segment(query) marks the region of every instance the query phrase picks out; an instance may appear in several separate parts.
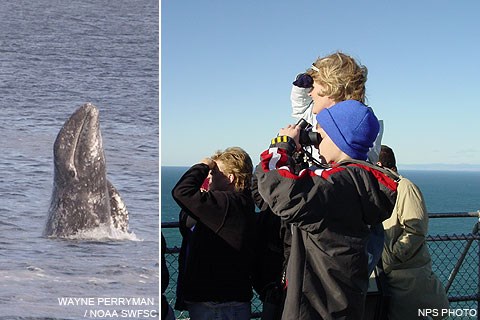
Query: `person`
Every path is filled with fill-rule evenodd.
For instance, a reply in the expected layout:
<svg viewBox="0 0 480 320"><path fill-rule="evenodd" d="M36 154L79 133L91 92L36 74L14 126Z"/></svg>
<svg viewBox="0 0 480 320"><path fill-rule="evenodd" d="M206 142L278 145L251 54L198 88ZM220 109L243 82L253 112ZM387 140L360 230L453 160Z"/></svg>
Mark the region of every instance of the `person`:
<svg viewBox="0 0 480 320"><path fill-rule="evenodd" d="M273 212L291 225L291 244L286 275L287 290L282 319L362 319L368 283L368 262L366 243L370 232L369 225L380 223L391 215L396 195L396 182L367 162L367 153L378 134L380 124L370 108L355 100L346 100L324 109L317 114L318 130L322 139L319 145L319 153L323 163L329 164L329 168L308 168L297 174L293 171L292 154L300 148L299 139L300 129L295 124L279 130L279 136L273 139L269 148L261 154L261 161L255 170L260 195Z"/></svg>
<svg viewBox="0 0 480 320"><path fill-rule="evenodd" d="M253 170L251 158L244 150L238 147L232 147L216 153L211 157L203 159L200 163L193 165L180 179L172 190L173 197L185 214L193 218L191 222L185 221L185 225L189 230L188 248L185 252L179 272L179 288L181 288L181 297L177 289L177 299L181 300L175 308L187 308L191 320L216 319L243 320L250 319L252 292L251 274L253 238L254 204L250 189ZM201 186L208 176L209 180L208 188Z"/></svg>
<svg viewBox="0 0 480 320"><path fill-rule="evenodd" d="M316 115L324 109L329 108L339 102L347 100L356 100L365 104L366 100L366 85L368 73L367 67L359 63L352 57L342 52L338 51L323 57L319 57L311 66L306 73L299 74L293 84L290 97L292 108L292 117L298 120L303 119L312 125L311 130L315 132L316 126ZM383 250L384 236L383 227L380 223L375 225L370 226L371 231L367 245L368 256L369 260L369 274L372 273L380 258ZM369 162L373 164L377 162L380 150L383 133L383 121L379 120L380 129L372 146L367 153ZM320 160L314 152L309 163L317 162Z"/></svg>
<svg viewBox="0 0 480 320"><path fill-rule="evenodd" d="M318 58L307 71L306 73L299 74L293 84L290 96L292 108L292 117L298 121L302 118L312 125L313 131L317 125L315 116L322 110L330 107L341 101L350 100L356 100L365 104L366 100L366 84L368 72L367 67L357 62L353 57L341 52L336 52L326 56ZM372 148L369 151L368 158L371 163L376 163L380 149L383 132L383 121L379 120L380 130Z"/></svg>
<svg viewBox="0 0 480 320"><path fill-rule="evenodd" d="M425 239L428 231L428 215L424 198L421 191L415 184L405 177L401 177L398 187L398 194L394 209L391 217L383 222L385 233L385 243L382 258L382 263L391 297L388 314L389 320L412 319L421 319L418 315L418 310L425 309L448 309L449 303L444 287L432 270L431 259ZM396 161L393 149L382 144L378 165L391 170L397 173ZM442 316L439 312L435 320Z"/></svg>
<svg viewBox="0 0 480 320"><path fill-rule="evenodd" d="M258 184L255 175L252 180L252 196L259 211L256 215L255 230L255 237L254 264L252 271L252 281L254 290L258 293L259 298L262 304L261 320L280 320L282 314L285 296L285 283L282 281L288 257L289 248L288 243L289 236L286 225L273 213L258 192Z"/></svg>

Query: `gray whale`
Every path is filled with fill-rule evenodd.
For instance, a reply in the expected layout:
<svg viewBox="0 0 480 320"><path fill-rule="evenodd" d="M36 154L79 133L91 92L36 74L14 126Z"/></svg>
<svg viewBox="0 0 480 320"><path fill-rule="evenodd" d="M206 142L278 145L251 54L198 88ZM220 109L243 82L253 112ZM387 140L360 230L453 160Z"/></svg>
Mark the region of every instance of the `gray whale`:
<svg viewBox="0 0 480 320"><path fill-rule="evenodd" d="M44 232L44 236L55 237L67 237L76 234L80 231L92 229L101 226L105 226L126 232L128 228L128 212L124 203L116 189L107 178L105 157L102 140L99 121L99 111L93 104L87 103L76 110L65 123L58 134L54 144L54 181L50 207Z"/></svg>

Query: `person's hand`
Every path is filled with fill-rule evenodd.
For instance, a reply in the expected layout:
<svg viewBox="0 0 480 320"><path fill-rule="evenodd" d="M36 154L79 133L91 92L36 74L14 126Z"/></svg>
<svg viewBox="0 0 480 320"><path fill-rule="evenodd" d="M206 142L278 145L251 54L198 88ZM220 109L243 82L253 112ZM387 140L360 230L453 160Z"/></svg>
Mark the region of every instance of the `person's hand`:
<svg viewBox="0 0 480 320"><path fill-rule="evenodd" d="M201 162L201 163L205 164L210 168L208 169L213 170L216 166L216 162L210 158L204 158Z"/></svg>
<svg viewBox="0 0 480 320"><path fill-rule="evenodd" d="M311 88L313 85L313 80L311 76L305 73L304 73L297 75L296 79L293 83L293 85L294 85L301 88Z"/></svg>
<svg viewBox="0 0 480 320"><path fill-rule="evenodd" d="M281 128L279 131L279 136L288 136L294 139L298 151L301 147L301 146L299 142L300 130L301 130L299 126L293 125L289 125L285 128Z"/></svg>

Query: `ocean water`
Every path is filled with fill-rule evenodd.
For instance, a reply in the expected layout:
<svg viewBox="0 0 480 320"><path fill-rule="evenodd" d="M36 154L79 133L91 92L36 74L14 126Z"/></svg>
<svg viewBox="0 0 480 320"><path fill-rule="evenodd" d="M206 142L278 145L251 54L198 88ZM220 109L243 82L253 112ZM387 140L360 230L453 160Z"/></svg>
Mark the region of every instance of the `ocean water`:
<svg viewBox="0 0 480 320"><path fill-rule="evenodd" d="M131 319L158 318L159 272L158 242L159 238L159 169L158 154L159 120L158 81L159 77L158 50L159 3L155 0L136 1L80 0L67 1L53 0L25 1L8 0L0 2L0 102L2 114L0 122L0 319L71 319L100 318L124 312ZM109 178L119 191L130 213L129 234L112 234L99 230L68 240L50 239L42 237L50 201L53 178L53 143L65 120L80 106L89 101L98 107Z"/></svg>
<svg viewBox="0 0 480 320"><path fill-rule="evenodd" d="M408 178L418 185L424 196L429 213L479 212L480 208L480 171L424 171L410 170L401 172L402 175ZM429 224L429 235L459 234L471 232L474 224L478 221L478 218L447 218L443 219L430 219Z"/></svg>

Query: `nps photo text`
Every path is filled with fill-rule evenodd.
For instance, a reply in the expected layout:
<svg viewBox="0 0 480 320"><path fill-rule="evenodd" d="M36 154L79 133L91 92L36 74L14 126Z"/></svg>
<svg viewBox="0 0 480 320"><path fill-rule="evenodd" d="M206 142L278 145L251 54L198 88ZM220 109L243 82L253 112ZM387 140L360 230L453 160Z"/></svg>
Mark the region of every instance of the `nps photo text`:
<svg viewBox="0 0 480 320"><path fill-rule="evenodd" d="M437 316L446 317L476 317L478 312L477 309L470 309L466 308L462 309L461 308L453 309L432 309L427 308L423 309L419 309L417 314L420 318L420 316L427 317L439 317Z"/></svg>

